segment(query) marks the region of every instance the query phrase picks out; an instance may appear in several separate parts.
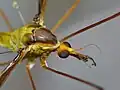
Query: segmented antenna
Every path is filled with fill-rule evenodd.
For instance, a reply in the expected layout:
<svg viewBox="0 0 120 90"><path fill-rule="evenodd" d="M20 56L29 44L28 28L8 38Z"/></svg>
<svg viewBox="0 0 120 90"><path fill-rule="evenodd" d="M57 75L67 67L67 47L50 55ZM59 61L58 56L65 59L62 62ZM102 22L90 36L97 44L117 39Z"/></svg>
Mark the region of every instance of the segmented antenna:
<svg viewBox="0 0 120 90"><path fill-rule="evenodd" d="M26 23L20 10L19 11L20 7L17 1L15 0L13 0L12 7L16 9L19 15L21 20L22 20L23 25L27 24Z"/></svg>
<svg viewBox="0 0 120 90"><path fill-rule="evenodd" d="M89 45L84 45L84 47L83 48L75 49L76 50L83 50L88 47L91 46L95 46L99 51L101 55L102 51L98 45L94 44L87 44Z"/></svg>

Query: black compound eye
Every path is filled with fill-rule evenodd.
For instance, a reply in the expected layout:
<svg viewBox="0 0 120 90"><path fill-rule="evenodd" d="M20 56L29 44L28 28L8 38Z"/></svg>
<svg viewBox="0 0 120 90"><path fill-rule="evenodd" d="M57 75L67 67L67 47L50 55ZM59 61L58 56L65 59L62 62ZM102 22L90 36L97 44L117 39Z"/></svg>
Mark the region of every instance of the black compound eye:
<svg viewBox="0 0 120 90"><path fill-rule="evenodd" d="M65 45L71 48L71 47L70 43L66 42L63 42Z"/></svg>
<svg viewBox="0 0 120 90"><path fill-rule="evenodd" d="M65 50L58 53L58 54L60 58L67 58L69 56L69 52Z"/></svg>

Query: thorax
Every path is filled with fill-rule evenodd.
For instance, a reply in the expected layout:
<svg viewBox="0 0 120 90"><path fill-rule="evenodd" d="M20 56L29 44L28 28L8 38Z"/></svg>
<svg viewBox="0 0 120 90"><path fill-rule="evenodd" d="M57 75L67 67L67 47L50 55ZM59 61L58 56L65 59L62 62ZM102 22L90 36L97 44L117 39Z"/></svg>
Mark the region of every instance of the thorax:
<svg viewBox="0 0 120 90"><path fill-rule="evenodd" d="M42 28L40 26L36 25L32 24L34 25L31 24L27 24L29 25L26 25L17 29L11 33L10 42L11 46L13 51L17 51L21 48L25 47L25 46L22 40L23 40L24 35L28 33L30 33L28 34L32 33L32 30L38 28Z"/></svg>
<svg viewBox="0 0 120 90"><path fill-rule="evenodd" d="M13 49L17 51L17 50L21 48L28 47L28 46L31 47L31 48L27 56L35 56L35 57L39 56L43 53L55 51L54 50L59 47L60 43L57 39L57 38L49 29L35 25L27 25L23 27L22 27L11 33L11 37L10 41L12 46L13 46Z"/></svg>

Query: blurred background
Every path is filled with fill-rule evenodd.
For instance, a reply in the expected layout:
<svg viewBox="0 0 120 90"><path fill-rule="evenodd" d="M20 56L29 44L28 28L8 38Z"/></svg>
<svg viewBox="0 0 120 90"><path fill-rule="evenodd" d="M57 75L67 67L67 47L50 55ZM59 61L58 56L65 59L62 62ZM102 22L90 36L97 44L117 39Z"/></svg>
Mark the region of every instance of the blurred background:
<svg viewBox="0 0 120 90"><path fill-rule="evenodd" d="M90 81L99 85L105 88L105 90L119 90L120 88L120 77L119 79L120 73L119 71L120 67L120 52L119 54L120 48L120 17L118 17L106 23L100 25L92 29L74 37L68 40L74 48L79 48L84 47L84 45L92 44L96 44L97 45L101 48L102 52L100 55L100 53L98 49L97 49L93 46L91 46L82 51L80 51L81 53L86 54L94 58L97 64L97 66L92 68L88 68L85 64L80 61L79 62L76 58L70 57L66 59L60 59L57 55L56 53L53 53L49 56L48 61L49 66L58 70L63 71L80 78ZM58 37L58 39L60 39L67 35L76 31L84 27L100 20L113 14L117 12L120 12L120 0L81 0L80 4L78 6L71 15L59 28L55 33ZM31 69L32 74L37 90L92 90L94 89L84 84L78 82L53 73L45 70L41 68L39 64L39 60L37 60L36 63L35 67ZM47 27L47 28L51 29L55 24L64 14L71 6L74 2L76 0L48 0L47 7L45 15L45 23ZM18 65L15 70L11 74L6 82L0 89L1 90L32 90L31 84L25 70L25 63L21 63L23 64ZM0 0L0 7L5 13L8 17L14 29L21 27L23 25L21 20L16 10L17 9L12 8L12 0ZM26 22L29 23L33 20L32 19L37 12L37 8L36 4L37 0L17 0L20 6L20 11L21 11ZM14 53L12 54L8 54L0 55L0 61L5 61L12 60L16 54ZM2 17L0 17L0 31L8 31L8 29ZM0 48L0 52L8 50L6 49ZM0 70L4 69L0 66Z"/></svg>

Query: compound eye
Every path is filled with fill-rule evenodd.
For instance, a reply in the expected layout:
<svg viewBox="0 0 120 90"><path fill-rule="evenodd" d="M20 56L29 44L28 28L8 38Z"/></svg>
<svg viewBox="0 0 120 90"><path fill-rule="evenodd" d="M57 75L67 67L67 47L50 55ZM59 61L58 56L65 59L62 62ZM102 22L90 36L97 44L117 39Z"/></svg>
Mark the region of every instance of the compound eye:
<svg viewBox="0 0 120 90"><path fill-rule="evenodd" d="M71 48L71 47L70 43L66 42L63 42L65 45Z"/></svg>
<svg viewBox="0 0 120 90"><path fill-rule="evenodd" d="M60 58L67 58L69 56L69 52L66 50L59 52L58 55Z"/></svg>

